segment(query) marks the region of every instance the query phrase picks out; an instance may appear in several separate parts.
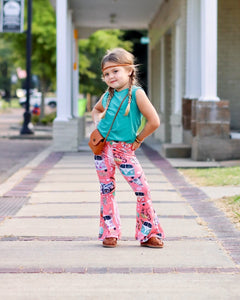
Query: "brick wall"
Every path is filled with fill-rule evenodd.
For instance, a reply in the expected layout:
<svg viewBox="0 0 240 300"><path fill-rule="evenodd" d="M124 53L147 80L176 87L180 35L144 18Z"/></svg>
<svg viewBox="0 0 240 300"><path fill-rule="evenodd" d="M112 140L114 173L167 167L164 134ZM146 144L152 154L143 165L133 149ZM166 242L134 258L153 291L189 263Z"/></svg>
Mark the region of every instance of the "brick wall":
<svg viewBox="0 0 240 300"><path fill-rule="evenodd" d="M231 115L231 122L230 124L232 129L240 129L240 116L239 118L240 110L240 0L218 0L218 96L223 100L229 100L230 111Z"/></svg>

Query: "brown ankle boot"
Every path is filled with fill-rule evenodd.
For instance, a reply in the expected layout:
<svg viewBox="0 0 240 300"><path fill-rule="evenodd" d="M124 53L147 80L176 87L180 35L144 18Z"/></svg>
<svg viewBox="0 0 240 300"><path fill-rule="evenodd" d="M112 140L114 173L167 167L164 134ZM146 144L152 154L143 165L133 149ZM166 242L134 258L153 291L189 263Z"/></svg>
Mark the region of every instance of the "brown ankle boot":
<svg viewBox="0 0 240 300"><path fill-rule="evenodd" d="M158 248L163 248L164 244L162 240L156 237L151 237L150 239L145 242L142 242L141 245L143 247Z"/></svg>
<svg viewBox="0 0 240 300"><path fill-rule="evenodd" d="M103 241L103 247L113 248L117 246L117 238L113 237L108 237L110 238L105 238Z"/></svg>

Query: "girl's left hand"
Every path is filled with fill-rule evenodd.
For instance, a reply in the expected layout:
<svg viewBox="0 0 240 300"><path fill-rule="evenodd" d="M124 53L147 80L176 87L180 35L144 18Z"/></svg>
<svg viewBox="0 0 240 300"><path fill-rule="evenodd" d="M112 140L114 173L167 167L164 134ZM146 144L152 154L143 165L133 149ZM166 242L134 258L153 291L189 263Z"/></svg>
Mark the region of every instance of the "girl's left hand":
<svg viewBox="0 0 240 300"><path fill-rule="evenodd" d="M132 143L132 150L134 151L138 149L141 145L142 144L135 141Z"/></svg>

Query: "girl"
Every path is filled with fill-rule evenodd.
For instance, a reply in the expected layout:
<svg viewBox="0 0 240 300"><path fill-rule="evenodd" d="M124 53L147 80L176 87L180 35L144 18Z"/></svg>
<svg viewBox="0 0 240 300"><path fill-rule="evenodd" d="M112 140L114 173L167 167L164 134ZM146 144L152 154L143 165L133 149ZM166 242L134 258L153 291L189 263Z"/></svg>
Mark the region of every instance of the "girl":
<svg viewBox="0 0 240 300"><path fill-rule="evenodd" d="M139 148L144 139L151 134L159 127L160 123L158 115L142 88L136 86L136 68L133 55L122 48L117 48L107 52L103 58L101 66L104 80L108 87L107 91L96 104L92 111L92 118L103 137L106 136L111 124L120 104L126 95L127 96L122 105L111 130L104 148L101 155L95 155L95 164L100 183L101 191L101 201L100 224L99 240L103 240L103 247L116 247L117 241L121 235L120 219L117 204L114 198L115 194L115 167L117 166L124 177L128 182L135 193L137 200L136 232L135 237L140 243L141 246L159 248L163 248L163 242L164 234L152 205L152 201L150 197L150 190L142 169L135 155L135 150ZM141 122L142 115L146 118L147 122L142 131L137 136L137 132Z"/></svg>

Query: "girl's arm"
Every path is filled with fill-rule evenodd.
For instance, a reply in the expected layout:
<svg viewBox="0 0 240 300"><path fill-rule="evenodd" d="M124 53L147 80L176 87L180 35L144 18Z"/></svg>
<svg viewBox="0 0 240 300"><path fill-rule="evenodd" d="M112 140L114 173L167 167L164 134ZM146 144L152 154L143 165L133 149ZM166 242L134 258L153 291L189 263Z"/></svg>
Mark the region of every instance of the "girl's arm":
<svg viewBox="0 0 240 300"><path fill-rule="evenodd" d="M95 105L92 111L91 112L92 118L94 122L96 127L97 127L98 122L101 120L102 113L104 112L104 108L102 104L102 100L104 95L102 95L100 99Z"/></svg>
<svg viewBox="0 0 240 300"><path fill-rule="evenodd" d="M140 147L141 143L145 138L153 133L160 125L160 120L158 115L155 109L143 90L139 88L136 92L136 99L138 107L143 116L146 118L146 124L143 129L137 137L136 141L133 144L132 149L135 150Z"/></svg>

